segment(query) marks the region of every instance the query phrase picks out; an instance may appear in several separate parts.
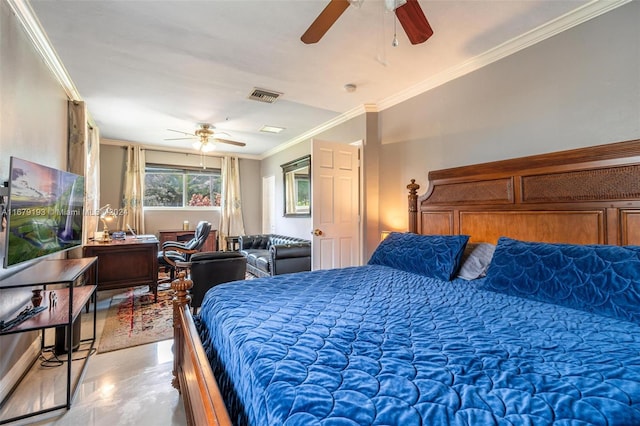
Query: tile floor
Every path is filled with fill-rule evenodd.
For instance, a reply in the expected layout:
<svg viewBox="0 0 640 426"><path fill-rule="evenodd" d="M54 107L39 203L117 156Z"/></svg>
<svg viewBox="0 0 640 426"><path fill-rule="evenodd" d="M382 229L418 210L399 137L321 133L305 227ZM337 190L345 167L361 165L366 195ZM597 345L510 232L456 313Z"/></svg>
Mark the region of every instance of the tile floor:
<svg viewBox="0 0 640 426"><path fill-rule="evenodd" d="M10 423L8 425L105 426L149 425L160 426L186 425L186 420L181 398L178 393L171 385L171 375L173 355L171 351L172 340L161 342L91 356L70 410L61 410ZM50 403L52 395L62 395L64 401L67 366L44 368L37 364L24 381L26 391L16 393L10 400L14 407L4 407L4 410L13 409L20 413L36 410L44 403ZM117 290L98 292L96 329L98 340L101 333L111 297ZM90 322L93 315L83 314L82 336L91 330ZM11 417L4 412L2 418Z"/></svg>

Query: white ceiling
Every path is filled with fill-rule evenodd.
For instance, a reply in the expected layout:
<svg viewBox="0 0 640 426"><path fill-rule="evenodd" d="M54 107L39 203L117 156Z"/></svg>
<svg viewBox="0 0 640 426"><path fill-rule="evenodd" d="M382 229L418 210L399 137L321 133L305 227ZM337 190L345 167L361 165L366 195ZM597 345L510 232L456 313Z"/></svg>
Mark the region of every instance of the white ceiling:
<svg viewBox="0 0 640 426"><path fill-rule="evenodd" d="M70 1L31 0L31 6L100 130L102 137L181 149L191 149L191 141L164 141L181 135L166 129L194 132L198 123L206 122L227 133L221 137L247 143L245 148L219 144L219 151L261 156L309 134L312 129L364 110L363 106L380 109L445 79L465 72L470 66L489 62L518 44L514 40L536 41L542 25L555 28L551 33L565 29L576 15L587 20L595 6L586 0L419 0L435 35L424 44L410 46L401 26L396 25L400 46L393 48L394 15L384 11L383 0L365 0L360 8L351 5L317 45L304 45L299 38L329 0ZM254 87L283 92L282 96L272 105L246 99ZM278 135L258 132L263 125L281 126L287 129ZM348 94L344 89L346 83L357 84L357 90Z"/></svg>

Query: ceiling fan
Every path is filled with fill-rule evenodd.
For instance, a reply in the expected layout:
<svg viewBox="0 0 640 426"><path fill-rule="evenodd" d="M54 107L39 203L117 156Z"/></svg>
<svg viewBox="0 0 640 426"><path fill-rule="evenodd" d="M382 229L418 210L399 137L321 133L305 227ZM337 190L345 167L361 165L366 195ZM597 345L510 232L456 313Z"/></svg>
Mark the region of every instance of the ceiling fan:
<svg viewBox="0 0 640 426"><path fill-rule="evenodd" d="M393 10L405 31L412 45L419 44L424 42L433 35L433 31L422 10L417 0L385 0L385 4L388 10ZM351 4L359 5L363 0L330 0L330 2L310 26L300 39L306 44L317 43Z"/></svg>
<svg viewBox="0 0 640 426"><path fill-rule="evenodd" d="M196 129L194 133L190 133L171 129L166 129L170 131L181 133L188 137L174 138L169 138L164 140L180 140L197 139L193 144L194 148L201 152L209 152L214 150L216 142L228 144L242 147L246 145L245 143L216 137L216 135L225 134L224 132L215 132L215 126L208 123L200 123L198 129Z"/></svg>

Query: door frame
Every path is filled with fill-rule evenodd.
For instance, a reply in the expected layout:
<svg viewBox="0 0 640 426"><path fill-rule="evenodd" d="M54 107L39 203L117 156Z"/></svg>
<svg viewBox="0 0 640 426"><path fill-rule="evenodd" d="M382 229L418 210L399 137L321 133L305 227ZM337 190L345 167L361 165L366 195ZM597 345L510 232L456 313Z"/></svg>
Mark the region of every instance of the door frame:
<svg viewBox="0 0 640 426"><path fill-rule="evenodd" d="M274 233L276 226L276 205L275 200L276 184L275 175L262 177L262 212L261 229L262 233ZM270 198L266 196L265 188L269 187L272 193ZM267 212L271 220L269 224L264 223ZM269 225L269 229L265 232L267 225Z"/></svg>

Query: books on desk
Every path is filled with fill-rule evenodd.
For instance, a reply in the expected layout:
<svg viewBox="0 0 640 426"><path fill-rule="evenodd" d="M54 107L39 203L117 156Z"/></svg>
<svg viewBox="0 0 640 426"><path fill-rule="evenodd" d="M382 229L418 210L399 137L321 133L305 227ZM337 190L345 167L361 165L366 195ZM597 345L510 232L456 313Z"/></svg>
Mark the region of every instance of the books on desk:
<svg viewBox="0 0 640 426"><path fill-rule="evenodd" d="M141 235L136 235L135 234L134 239L139 240L155 240L158 238L153 234L145 234Z"/></svg>
<svg viewBox="0 0 640 426"><path fill-rule="evenodd" d="M129 224L126 225L126 226L133 237L137 240L155 240L157 239L155 235L156 234L144 234L140 235L136 234Z"/></svg>

